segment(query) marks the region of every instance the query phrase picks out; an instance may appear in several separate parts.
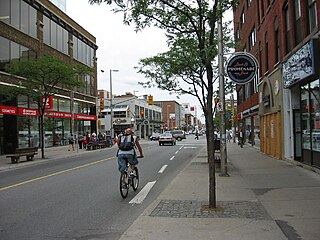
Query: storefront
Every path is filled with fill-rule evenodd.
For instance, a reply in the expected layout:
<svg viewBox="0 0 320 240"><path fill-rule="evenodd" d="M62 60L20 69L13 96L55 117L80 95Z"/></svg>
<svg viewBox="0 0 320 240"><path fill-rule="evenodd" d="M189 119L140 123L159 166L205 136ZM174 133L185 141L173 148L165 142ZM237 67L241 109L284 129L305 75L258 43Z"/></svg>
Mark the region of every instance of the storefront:
<svg viewBox="0 0 320 240"><path fill-rule="evenodd" d="M30 104L25 97L18 97L18 107L4 105L0 105L0 138L1 154L8 153L17 147L21 148L28 147L40 147L40 139L39 117L40 115L34 104ZM87 132L91 132L94 128L97 117L94 115L90 114L90 109L94 108L89 103L85 104L85 108L81 111L88 109L87 114L77 113L72 114L72 111L64 112L58 110L67 110L66 106L70 107L70 100L57 98L52 98L52 108L47 110L44 115L44 130L45 148L55 146L66 145L68 137L71 133L80 134L84 134ZM83 105L79 101L75 106ZM71 129L73 125L75 129ZM79 111L75 109L73 111Z"/></svg>
<svg viewBox="0 0 320 240"><path fill-rule="evenodd" d="M285 106L288 106L285 120L285 124L292 127L284 132L288 137L292 136L292 142L288 141L288 147L286 150L286 158L302 162L313 166L320 167L320 98L319 63L319 53L318 42L315 40L311 40L304 45L290 56L284 63L283 70L283 81L286 91L285 102Z"/></svg>

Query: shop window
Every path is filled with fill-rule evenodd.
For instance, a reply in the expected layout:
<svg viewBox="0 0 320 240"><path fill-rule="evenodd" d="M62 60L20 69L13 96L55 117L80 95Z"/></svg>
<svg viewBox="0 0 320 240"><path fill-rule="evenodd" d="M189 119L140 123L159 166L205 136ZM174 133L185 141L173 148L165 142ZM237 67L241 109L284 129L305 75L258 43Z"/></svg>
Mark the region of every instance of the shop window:
<svg viewBox="0 0 320 240"><path fill-rule="evenodd" d="M309 110L311 118L311 133L312 141L311 148L313 151L317 151L320 152L320 93L319 86L320 88L319 80L317 80L310 83L310 106Z"/></svg>
<svg viewBox="0 0 320 240"><path fill-rule="evenodd" d="M310 106L309 97L309 86L307 85L305 85L301 87L301 111L302 117L301 121L302 133L302 148L308 150L312 149L311 148L310 137L310 127L311 129L310 123L310 119L309 110Z"/></svg>

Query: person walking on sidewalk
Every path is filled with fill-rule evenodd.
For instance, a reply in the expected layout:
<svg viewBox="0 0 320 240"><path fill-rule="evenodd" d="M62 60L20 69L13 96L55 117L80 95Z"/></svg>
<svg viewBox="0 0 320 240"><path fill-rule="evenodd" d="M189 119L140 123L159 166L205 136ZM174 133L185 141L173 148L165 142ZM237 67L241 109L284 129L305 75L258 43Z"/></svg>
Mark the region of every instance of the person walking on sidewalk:
<svg viewBox="0 0 320 240"><path fill-rule="evenodd" d="M196 130L195 137L195 139L199 140L199 135L198 130Z"/></svg>
<svg viewBox="0 0 320 240"><path fill-rule="evenodd" d="M243 148L243 132L241 128L240 129L238 135L238 142L241 148Z"/></svg>
<svg viewBox="0 0 320 240"><path fill-rule="evenodd" d="M74 146L74 138L73 134L71 134L68 139L69 145L68 151L71 151L72 148L72 151L75 151Z"/></svg>

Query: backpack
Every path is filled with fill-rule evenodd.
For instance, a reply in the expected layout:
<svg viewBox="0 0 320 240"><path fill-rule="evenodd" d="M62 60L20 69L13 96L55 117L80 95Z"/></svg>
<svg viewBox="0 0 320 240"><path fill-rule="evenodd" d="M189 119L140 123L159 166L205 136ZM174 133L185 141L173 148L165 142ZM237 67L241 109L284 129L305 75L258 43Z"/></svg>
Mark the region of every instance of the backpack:
<svg viewBox="0 0 320 240"><path fill-rule="evenodd" d="M135 143L134 144L134 139L132 135L124 135L119 138L118 146L120 150L125 151L129 151L133 149L134 149Z"/></svg>

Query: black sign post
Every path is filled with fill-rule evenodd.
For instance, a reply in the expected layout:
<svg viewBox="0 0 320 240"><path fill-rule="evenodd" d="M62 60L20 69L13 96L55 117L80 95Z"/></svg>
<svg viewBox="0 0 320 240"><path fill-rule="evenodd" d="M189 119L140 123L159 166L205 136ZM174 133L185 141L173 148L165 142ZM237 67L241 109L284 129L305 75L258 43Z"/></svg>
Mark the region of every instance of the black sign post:
<svg viewBox="0 0 320 240"><path fill-rule="evenodd" d="M249 82L255 77L257 73L258 65L257 61L254 56L248 53L243 52L239 52L232 56L229 60L227 64L227 73L229 78L234 82L238 84L245 84Z"/></svg>

